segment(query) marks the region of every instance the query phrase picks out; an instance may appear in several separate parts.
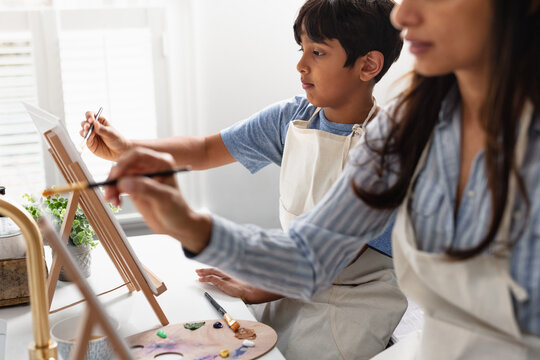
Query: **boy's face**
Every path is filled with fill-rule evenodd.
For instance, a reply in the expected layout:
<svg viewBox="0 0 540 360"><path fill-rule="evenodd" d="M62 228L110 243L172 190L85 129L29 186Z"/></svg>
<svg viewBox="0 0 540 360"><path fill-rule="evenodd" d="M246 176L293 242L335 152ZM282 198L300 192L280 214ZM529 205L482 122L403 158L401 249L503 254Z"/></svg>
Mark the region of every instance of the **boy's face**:
<svg viewBox="0 0 540 360"><path fill-rule="evenodd" d="M358 92L366 88L364 83L360 80L359 73L360 62L358 60L353 67L344 67L347 57L346 53L340 43L337 39L327 39L321 43L315 43L304 32L301 36L302 56L297 65L297 69L301 76L302 86L310 103L318 107L337 108L345 105L351 101L358 101Z"/></svg>

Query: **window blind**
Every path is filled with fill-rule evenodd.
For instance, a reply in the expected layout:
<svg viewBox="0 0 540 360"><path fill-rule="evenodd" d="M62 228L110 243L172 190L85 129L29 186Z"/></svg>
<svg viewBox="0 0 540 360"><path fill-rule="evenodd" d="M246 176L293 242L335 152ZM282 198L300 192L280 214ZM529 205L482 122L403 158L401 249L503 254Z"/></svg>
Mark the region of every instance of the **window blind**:
<svg viewBox="0 0 540 360"><path fill-rule="evenodd" d="M79 134L80 124L84 119L85 112L89 110L96 112L103 105L103 114L121 134L130 139L155 138L157 126L156 121L154 82L152 59L152 46L150 32L146 27L133 29L95 30L84 30L64 31L60 33L60 54L66 125L75 144L80 144L82 139ZM107 177L112 162L100 159L87 150L82 155L96 181Z"/></svg>
<svg viewBox="0 0 540 360"><path fill-rule="evenodd" d="M42 152L46 147L20 102L29 102L61 116L75 145L81 144L80 125L87 110L95 111L103 105L104 114L123 135L129 138L152 138L170 135L169 80L165 35L165 13L163 9L139 7L117 9L97 6L83 9L25 9L21 11L0 10L0 110L0 185L7 186L9 197L20 202L22 193L40 194L44 187L62 183L62 178L49 155ZM85 150L82 156L97 181L107 177L111 164ZM139 227L139 220L135 211L128 203L123 206L121 222Z"/></svg>
<svg viewBox="0 0 540 360"><path fill-rule="evenodd" d="M45 180L44 173L41 141L33 124L22 106L21 102L37 103L31 39L31 34L26 32L16 33L5 32L0 37L0 185L6 186L8 195L12 198L20 200L22 193L26 192L33 193L37 192L44 187Z"/></svg>

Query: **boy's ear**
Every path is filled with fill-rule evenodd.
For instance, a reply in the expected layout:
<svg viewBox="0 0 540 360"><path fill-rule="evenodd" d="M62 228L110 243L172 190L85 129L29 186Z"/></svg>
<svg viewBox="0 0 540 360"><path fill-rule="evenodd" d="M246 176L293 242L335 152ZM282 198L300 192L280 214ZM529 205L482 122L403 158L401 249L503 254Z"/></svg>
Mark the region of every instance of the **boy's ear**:
<svg viewBox="0 0 540 360"><path fill-rule="evenodd" d="M369 52L358 60L361 60L360 79L366 82L370 81L378 75L382 69L384 64L384 55L379 51L374 50Z"/></svg>

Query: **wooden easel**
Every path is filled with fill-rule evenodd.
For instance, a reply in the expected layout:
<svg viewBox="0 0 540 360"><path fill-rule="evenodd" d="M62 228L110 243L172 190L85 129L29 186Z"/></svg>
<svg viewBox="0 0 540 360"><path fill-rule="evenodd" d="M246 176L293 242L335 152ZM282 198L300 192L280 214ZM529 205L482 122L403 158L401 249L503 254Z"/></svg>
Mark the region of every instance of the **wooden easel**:
<svg viewBox="0 0 540 360"><path fill-rule="evenodd" d="M60 234L63 243L67 244L76 209L80 205L101 243L130 291L142 291L163 326L170 323L154 296L158 296L166 290L165 284L146 268L139 263L129 244L125 235L117 222L112 219L112 213L104 206L102 201L98 196L97 190L87 190L80 192L72 192L69 198L64 219L61 227ZM89 180L78 162L72 161L61 140L52 129L43 134L50 146L49 151L66 181L70 183ZM65 265L56 252L53 259L47 285L49 301L49 311L52 302L61 267Z"/></svg>

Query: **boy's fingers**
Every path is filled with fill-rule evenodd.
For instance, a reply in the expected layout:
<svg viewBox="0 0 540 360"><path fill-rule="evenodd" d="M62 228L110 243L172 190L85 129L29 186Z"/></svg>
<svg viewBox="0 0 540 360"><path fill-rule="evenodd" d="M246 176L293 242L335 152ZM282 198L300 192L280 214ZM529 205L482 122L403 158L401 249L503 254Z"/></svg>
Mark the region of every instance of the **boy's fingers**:
<svg viewBox="0 0 540 360"><path fill-rule="evenodd" d="M201 282L213 282L211 281L211 277L210 275L208 276L203 276L199 277L198 281Z"/></svg>
<svg viewBox="0 0 540 360"><path fill-rule="evenodd" d="M196 269L196 273L200 276L207 276L212 275L219 276L222 278L227 279L231 278L229 276L219 270L218 270L214 268L205 268L201 269Z"/></svg>
<svg viewBox="0 0 540 360"><path fill-rule="evenodd" d="M95 114L95 113L91 111L87 111L85 114L86 122L89 124L91 124L95 122L97 124L104 125L108 126L109 124L106 118L100 115L96 122L95 119L96 121Z"/></svg>
<svg viewBox="0 0 540 360"><path fill-rule="evenodd" d="M87 121L82 121L81 124L81 131L79 132L82 137L85 137L89 128L90 128L90 123Z"/></svg>
<svg viewBox="0 0 540 360"><path fill-rule="evenodd" d="M94 122L95 116L93 112L92 111L88 111L86 113L85 112L86 122L90 123L90 124Z"/></svg>
<svg viewBox="0 0 540 360"><path fill-rule="evenodd" d="M222 290L225 281L218 277L213 275L208 275L210 276L207 276L199 278L199 281L202 282L210 283L216 286Z"/></svg>

